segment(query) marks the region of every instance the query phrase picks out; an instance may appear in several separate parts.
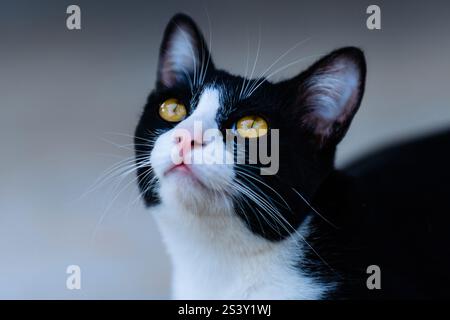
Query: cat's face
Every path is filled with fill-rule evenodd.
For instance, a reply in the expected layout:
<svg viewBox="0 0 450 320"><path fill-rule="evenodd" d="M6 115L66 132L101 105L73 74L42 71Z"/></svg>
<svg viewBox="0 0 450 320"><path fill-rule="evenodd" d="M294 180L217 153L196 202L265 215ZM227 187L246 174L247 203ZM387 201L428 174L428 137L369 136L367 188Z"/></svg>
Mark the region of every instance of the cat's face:
<svg viewBox="0 0 450 320"><path fill-rule="evenodd" d="M233 214L239 216L253 232L272 240L280 239L293 232L311 210L309 203L317 189L332 169L336 144L342 139L362 99L365 77L365 63L363 53L355 48L340 49L323 58L297 77L278 83L234 76L215 67L202 35L192 20L185 15L177 15L168 24L161 47L156 87L149 97L136 131L135 143L139 185L145 201L148 206L162 202L175 204L195 214ZM269 163L260 159L260 154L250 147L253 142L268 155Z"/></svg>

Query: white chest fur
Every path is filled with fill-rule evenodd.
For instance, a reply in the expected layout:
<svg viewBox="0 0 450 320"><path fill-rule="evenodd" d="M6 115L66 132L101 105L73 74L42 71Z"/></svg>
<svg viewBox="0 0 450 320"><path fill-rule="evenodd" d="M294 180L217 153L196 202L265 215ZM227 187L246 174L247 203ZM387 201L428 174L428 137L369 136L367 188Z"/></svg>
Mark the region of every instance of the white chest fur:
<svg viewBox="0 0 450 320"><path fill-rule="evenodd" d="M162 234L173 263L173 298L178 299L320 299L328 288L302 272L298 267L298 263L302 257L302 242L298 240L298 236L292 236L283 241L277 242L271 242L253 234L237 216L228 214L195 214L188 212L178 212L183 209L161 205L155 208L155 214ZM307 232L306 221L299 231L303 236Z"/></svg>

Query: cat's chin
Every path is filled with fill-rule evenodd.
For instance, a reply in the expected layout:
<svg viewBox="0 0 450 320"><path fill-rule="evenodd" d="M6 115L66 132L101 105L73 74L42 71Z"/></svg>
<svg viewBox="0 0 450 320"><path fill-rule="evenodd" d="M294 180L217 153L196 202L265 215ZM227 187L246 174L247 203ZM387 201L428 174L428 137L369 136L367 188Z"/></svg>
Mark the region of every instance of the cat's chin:
<svg viewBox="0 0 450 320"><path fill-rule="evenodd" d="M164 180L171 184L176 188L181 187L184 191L186 187L187 188L195 188L202 189L206 192L208 189L198 176L193 172L191 168L185 165L176 165L169 169L164 175Z"/></svg>
<svg viewBox="0 0 450 320"><path fill-rule="evenodd" d="M177 169L164 176L161 182L165 189L170 189L180 197L187 196L200 195L208 192L208 190L202 182L190 172L188 171Z"/></svg>
<svg viewBox="0 0 450 320"><path fill-rule="evenodd" d="M160 195L164 203L171 205L176 204L185 208L189 211L196 213L219 211L218 209L229 206L224 196L219 197L217 191L211 189L207 187L197 178L193 175L187 172L177 170L177 171L167 175L162 179L161 184Z"/></svg>

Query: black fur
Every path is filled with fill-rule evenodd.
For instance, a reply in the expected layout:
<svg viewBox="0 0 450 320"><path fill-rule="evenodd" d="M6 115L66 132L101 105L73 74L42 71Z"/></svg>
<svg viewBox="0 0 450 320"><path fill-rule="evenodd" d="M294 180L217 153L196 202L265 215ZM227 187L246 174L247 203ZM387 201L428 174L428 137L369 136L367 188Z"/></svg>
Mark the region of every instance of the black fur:
<svg viewBox="0 0 450 320"><path fill-rule="evenodd" d="M339 285L329 298L342 298L364 299L368 298L397 299L449 298L450 274L450 257L448 247L450 243L450 191L448 184L450 177L450 130L429 137L394 145L390 147L373 153L352 163L340 172L334 171L321 186L315 197L315 206L340 228L336 229L315 215L312 222L314 233L307 239L320 255L332 268L326 266L316 253L310 252L306 260L312 274L319 275L331 281L337 281ZM366 268L371 265L378 265L381 270L381 290L368 290L366 284L367 277Z"/></svg>
<svg viewBox="0 0 450 320"><path fill-rule="evenodd" d="M271 128L280 129L280 167L277 176L259 176L271 189L254 179L249 187L266 199L267 195L274 199L273 203L284 218L276 219L268 215L262 218L256 210L252 200L244 201L240 207L236 206L236 211L254 232L271 240L280 240L293 232L310 212L311 208L307 204L292 188L300 192L305 199L310 199L318 187L332 169L337 136L342 135L347 129L353 114L349 115L348 121L335 128L336 132L327 142L326 146L319 145L315 136L303 119L311 111L302 105L303 101L299 99L308 79L322 66L326 66L337 57L354 60L361 73L361 88L354 112L356 111L362 98L365 74L365 64L362 52L355 48L343 48L332 53L319 61L312 67L294 79L278 83L265 82L247 99L238 99L244 79L215 68L213 62L209 64L203 85L194 89L194 96L190 91L189 82L185 74L179 75L173 86L168 87L161 82L161 70L158 71L158 78L155 90L151 93L136 131L136 153L138 157L147 154L151 151L150 147L142 146L143 139L148 138L150 132L156 129L169 129L174 125L160 119L157 109L162 102L169 98L177 98L190 108L191 113L195 107L196 96L204 87L212 85L221 87L226 94L222 96L221 107L217 115L217 123L224 134L238 118L250 114L258 114L269 122ZM160 55L160 69L166 56L171 35L182 25L194 38L194 42L200 46L197 52L203 52L204 56L200 56L199 60L209 58L204 40L194 23L189 17L179 14L170 21L164 35ZM157 191L150 190L143 195L148 206L158 203ZM139 179L139 184L143 192L152 175ZM247 164L244 168L259 173L260 164L251 167ZM147 168L140 168L137 175L142 176ZM236 163L236 168L244 166ZM272 189L282 196L282 200ZM252 79L250 85L258 80Z"/></svg>
<svg viewBox="0 0 450 320"><path fill-rule="evenodd" d="M448 233L449 194L447 184L450 177L450 138L449 134L379 153L352 165L340 173L333 168L336 146L345 134L362 100L365 83L366 68L364 56L361 50L351 47L339 49L326 56L295 78L277 83L266 81L248 98L238 99L244 78L218 69L214 66L204 40L194 22L187 16L180 14L173 17L165 32L161 48L158 75L155 89L150 95L136 130L136 157L141 157L151 152L151 147L144 142L155 129L168 130L174 126L158 117L158 106L167 98L177 98L192 112L196 106L198 95L204 87L213 85L222 88L221 106L216 119L220 129L225 133L238 118L250 114L257 114L267 120L271 129L280 129L280 168L276 176L259 176L270 188L254 180L249 187L264 197L270 196L284 220L277 220L269 215L262 219L251 199L241 204L244 210L236 206L236 211L253 232L272 241L279 241L291 234L308 216L312 218L313 233L306 239L317 251L310 251L301 266L323 280L338 284L328 298L417 297L437 297L448 296L449 277L445 272L450 267L446 244L450 244ZM343 59L354 67L359 76L353 102L336 121L328 123L316 116L317 110L305 102L311 93L310 78L330 70L337 59ZM210 62L205 72L205 81L191 93L189 81L185 74L169 74L170 85L163 81L162 69L172 34L180 26L185 28L192 37L197 49L198 59ZM382 268L382 291L368 291L365 282L368 276L364 271L373 263ZM140 168L138 181L146 204L150 206L158 203L157 186L151 190L145 189L152 176L141 177L147 168ZM261 163L246 168L258 174ZM323 217L315 213L307 202L312 202ZM287 207L272 189L276 190L288 204ZM301 192L303 200L292 188ZM441 154L436 154L440 150L447 150ZM237 171L241 165L235 164ZM330 220L334 226L324 219Z"/></svg>

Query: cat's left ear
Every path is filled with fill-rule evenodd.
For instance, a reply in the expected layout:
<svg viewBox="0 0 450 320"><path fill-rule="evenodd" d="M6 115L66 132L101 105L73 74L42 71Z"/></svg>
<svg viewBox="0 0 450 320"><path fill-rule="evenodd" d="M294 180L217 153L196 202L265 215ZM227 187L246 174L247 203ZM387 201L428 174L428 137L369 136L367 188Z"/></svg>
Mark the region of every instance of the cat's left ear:
<svg viewBox="0 0 450 320"><path fill-rule="evenodd" d="M320 148L333 147L340 142L347 131L352 120L360 105L364 92L366 72L366 64L363 52L359 48L347 47L335 51L316 62L306 71L290 81L296 91L295 106L302 126L310 134L314 141Z"/></svg>
<svg viewBox="0 0 450 320"><path fill-rule="evenodd" d="M166 28L160 50L157 78L157 83L166 87L172 87L180 83L183 83L195 86L201 82L209 70L214 68L205 40L195 22L188 16L184 14L176 14L169 22Z"/></svg>

